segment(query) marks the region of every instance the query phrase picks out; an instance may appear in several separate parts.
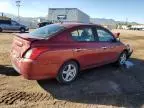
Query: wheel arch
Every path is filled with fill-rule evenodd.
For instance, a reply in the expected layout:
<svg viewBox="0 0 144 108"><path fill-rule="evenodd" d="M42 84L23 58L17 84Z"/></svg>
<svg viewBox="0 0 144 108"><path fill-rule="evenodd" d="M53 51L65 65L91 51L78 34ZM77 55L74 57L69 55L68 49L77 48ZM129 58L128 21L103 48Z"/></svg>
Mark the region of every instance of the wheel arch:
<svg viewBox="0 0 144 108"><path fill-rule="evenodd" d="M4 30L2 28L2 27L0 27L0 31Z"/></svg>
<svg viewBox="0 0 144 108"><path fill-rule="evenodd" d="M59 71L63 65L68 62L72 61L76 63L77 63L79 71L81 69L81 65L80 65L79 61L73 58L69 59L68 59L63 62L60 66Z"/></svg>
<svg viewBox="0 0 144 108"><path fill-rule="evenodd" d="M125 49L120 53L123 54L121 53L126 52L128 57L128 50L126 49Z"/></svg>
<svg viewBox="0 0 144 108"><path fill-rule="evenodd" d="M73 61L77 63L79 70L81 66L80 65L79 61L75 59L71 58L73 59L69 59L63 62L65 63L71 61Z"/></svg>
<svg viewBox="0 0 144 108"><path fill-rule="evenodd" d="M120 59L119 58L123 52L126 52L128 54L128 50L127 49L123 49L119 54L118 58L116 59ZM129 55L127 55L127 56L128 56Z"/></svg>
<svg viewBox="0 0 144 108"><path fill-rule="evenodd" d="M20 29L18 30L25 29L25 27L20 27Z"/></svg>

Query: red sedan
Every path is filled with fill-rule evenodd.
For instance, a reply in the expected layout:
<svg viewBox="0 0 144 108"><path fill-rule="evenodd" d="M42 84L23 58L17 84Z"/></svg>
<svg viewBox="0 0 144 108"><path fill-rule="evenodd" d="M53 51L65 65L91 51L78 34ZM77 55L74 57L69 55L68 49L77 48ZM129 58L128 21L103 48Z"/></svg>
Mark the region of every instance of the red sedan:
<svg viewBox="0 0 144 108"><path fill-rule="evenodd" d="M64 83L66 84L72 82L76 77L81 70L83 70L99 66L110 63L114 63L116 64L123 65L130 56L132 54L132 50L129 45L126 45L120 42L118 38L119 34L120 33L114 34L107 29L99 25L89 24L53 24L46 26L42 27L30 33L24 34L18 34L14 37L12 45L11 58L12 64L16 71L23 75L26 79L37 80L51 78L56 78L60 83Z"/></svg>

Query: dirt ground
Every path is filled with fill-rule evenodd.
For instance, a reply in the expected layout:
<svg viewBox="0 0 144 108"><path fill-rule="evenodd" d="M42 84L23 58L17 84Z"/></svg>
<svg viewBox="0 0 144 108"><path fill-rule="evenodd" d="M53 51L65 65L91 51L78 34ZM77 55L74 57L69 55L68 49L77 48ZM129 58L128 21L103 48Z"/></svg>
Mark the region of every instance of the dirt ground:
<svg viewBox="0 0 144 108"><path fill-rule="evenodd" d="M134 52L130 60L135 65L128 69L124 67L117 68L111 65L106 65L98 68L87 70L83 72L79 75L78 79L70 85L61 85L55 80L51 80L31 81L25 79L14 71L12 67L10 62L9 55L11 44L14 34L12 33L0 33L0 108L6 108L4 107L13 108L25 108L29 107L34 108L78 108L76 107L83 108L114 108L121 107L136 108L140 108L144 107L144 43L144 32L136 31L113 30L121 32L121 40L128 43L132 45L134 49Z"/></svg>

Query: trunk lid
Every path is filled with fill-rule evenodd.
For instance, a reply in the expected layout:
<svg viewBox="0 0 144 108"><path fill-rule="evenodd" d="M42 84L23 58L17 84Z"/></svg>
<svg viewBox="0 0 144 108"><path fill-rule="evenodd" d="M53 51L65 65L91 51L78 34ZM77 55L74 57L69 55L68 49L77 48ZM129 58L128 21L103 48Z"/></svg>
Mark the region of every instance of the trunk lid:
<svg viewBox="0 0 144 108"><path fill-rule="evenodd" d="M23 57L24 53L31 47L32 42L37 41L35 40L39 40L37 39L31 38L28 33L24 34L14 34L16 35L13 40L12 45L12 50L11 51L12 55L16 57L16 58L20 58Z"/></svg>

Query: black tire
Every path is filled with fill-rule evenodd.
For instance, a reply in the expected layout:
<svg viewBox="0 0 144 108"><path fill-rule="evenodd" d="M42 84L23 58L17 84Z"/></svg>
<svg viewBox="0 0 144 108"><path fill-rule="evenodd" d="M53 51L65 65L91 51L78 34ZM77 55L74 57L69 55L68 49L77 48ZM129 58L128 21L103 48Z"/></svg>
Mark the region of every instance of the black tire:
<svg viewBox="0 0 144 108"><path fill-rule="evenodd" d="M4 31L2 29L2 28L0 28L0 32Z"/></svg>
<svg viewBox="0 0 144 108"><path fill-rule="evenodd" d="M125 63L127 60L127 52L125 51L123 51L120 55L118 59L115 64L117 65L115 66L121 66L125 65ZM125 57L125 59L122 63L122 58Z"/></svg>
<svg viewBox="0 0 144 108"><path fill-rule="evenodd" d="M79 67L78 67L78 64L75 62L74 61L70 61L63 64L59 71L59 73L58 73L57 78L56 78L58 82L62 84L69 84L75 80L77 76L79 71ZM72 67L71 68L73 67L74 70L76 71L73 73L74 74L74 77L70 81L66 81L66 79L64 78L64 74L66 74L66 73L64 73L64 70L66 72L65 70L66 70L69 65L71 65ZM67 74L72 72L69 71L69 72L67 72ZM67 75L65 77L68 76ZM73 66L74 66L74 67Z"/></svg>
<svg viewBox="0 0 144 108"><path fill-rule="evenodd" d="M20 28L20 32L23 33L25 33L25 28Z"/></svg>

